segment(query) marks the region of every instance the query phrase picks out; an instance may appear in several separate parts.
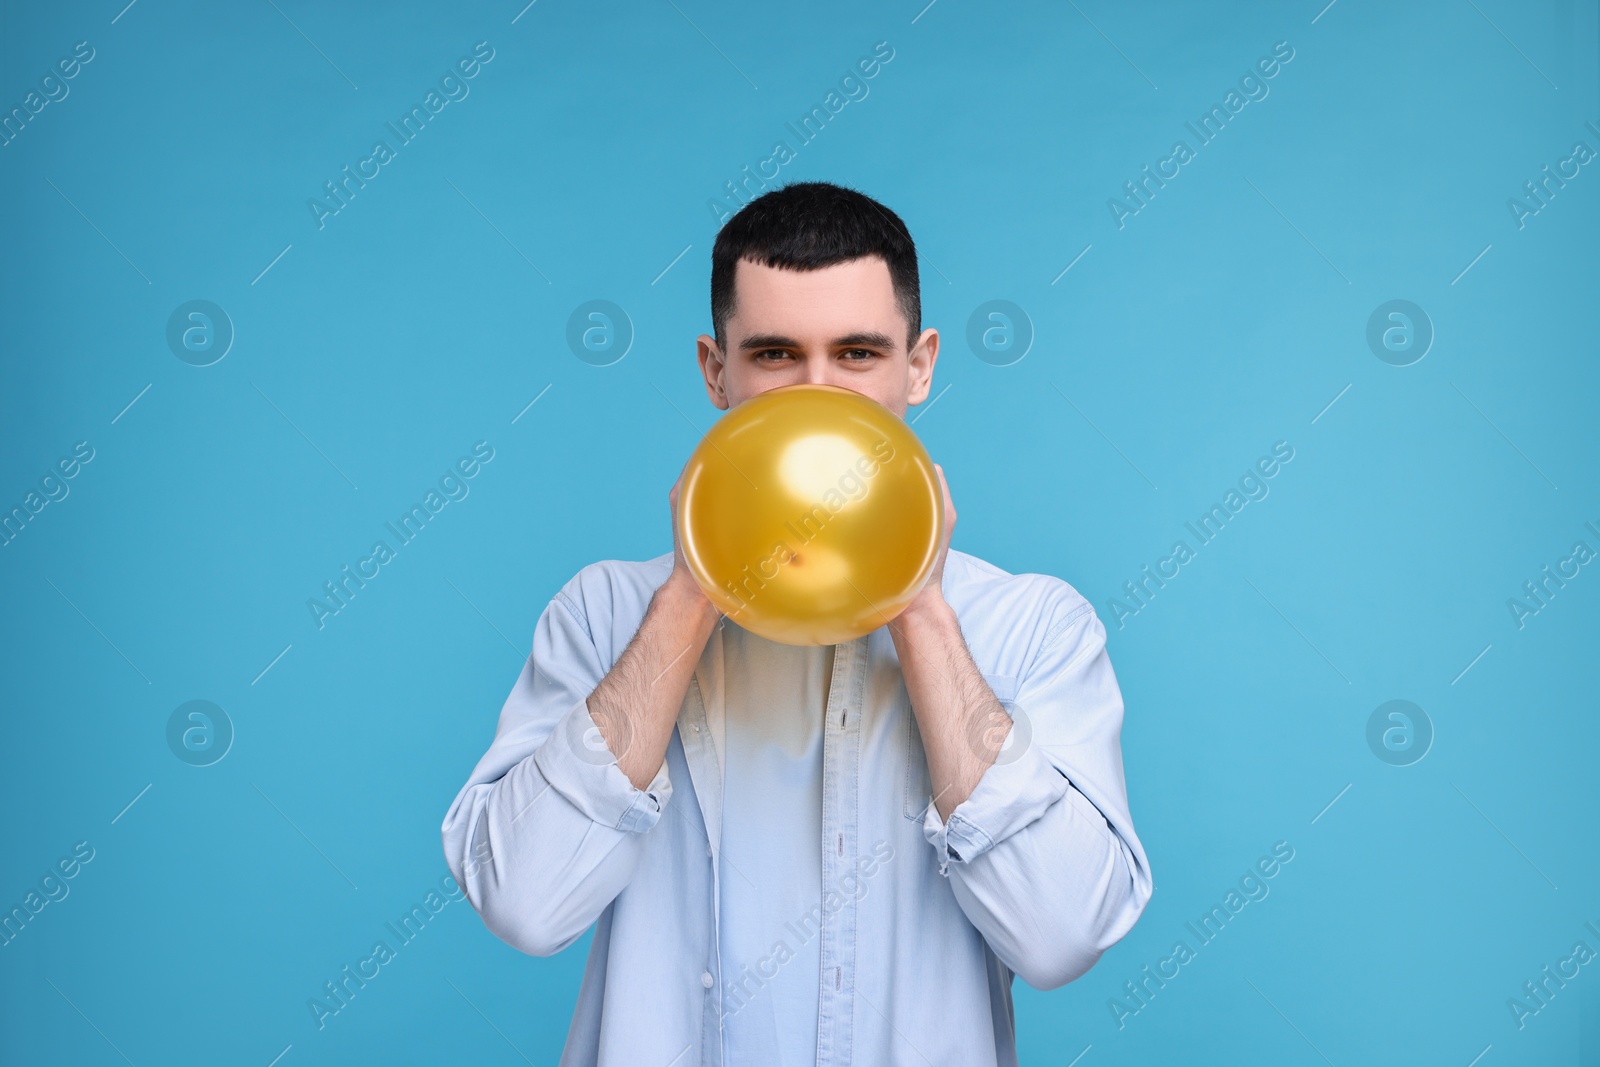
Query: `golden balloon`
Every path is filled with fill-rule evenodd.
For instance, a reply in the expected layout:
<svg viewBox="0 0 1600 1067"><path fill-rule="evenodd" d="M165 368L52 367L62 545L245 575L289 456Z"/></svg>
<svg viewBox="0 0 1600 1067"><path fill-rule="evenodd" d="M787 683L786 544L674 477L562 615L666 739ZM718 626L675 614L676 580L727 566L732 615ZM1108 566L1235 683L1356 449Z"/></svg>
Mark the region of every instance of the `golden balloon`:
<svg viewBox="0 0 1600 1067"><path fill-rule="evenodd" d="M943 503L938 475L924 446L901 418L866 395L833 385L800 384L768 390L732 407L703 438L684 467L677 507L677 535L689 569L710 600L731 620L764 638L793 645L827 645L849 641L887 624L915 599L932 573L943 533Z"/></svg>

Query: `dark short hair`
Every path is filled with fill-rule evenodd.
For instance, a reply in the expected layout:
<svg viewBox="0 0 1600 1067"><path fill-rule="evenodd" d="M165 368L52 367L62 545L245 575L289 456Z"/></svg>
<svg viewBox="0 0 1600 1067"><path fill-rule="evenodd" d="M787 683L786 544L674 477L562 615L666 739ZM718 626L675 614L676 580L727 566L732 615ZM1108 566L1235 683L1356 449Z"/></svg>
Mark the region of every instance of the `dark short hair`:
<svg viewBox="0 0 1600 1067"><path fill-rule="evenodd" d="M877 201L857 191L826 182L800 182L766 192L741 208L719 231L712 250L711 305L715 340L726 351L725 324L735 311L735 273L738 260L746 258L765 266L802 271L816 270L875 254L887 265L898 305L908 325L908 351L921 333L919 276L915 246L907 228L898 215Z"/></svg>

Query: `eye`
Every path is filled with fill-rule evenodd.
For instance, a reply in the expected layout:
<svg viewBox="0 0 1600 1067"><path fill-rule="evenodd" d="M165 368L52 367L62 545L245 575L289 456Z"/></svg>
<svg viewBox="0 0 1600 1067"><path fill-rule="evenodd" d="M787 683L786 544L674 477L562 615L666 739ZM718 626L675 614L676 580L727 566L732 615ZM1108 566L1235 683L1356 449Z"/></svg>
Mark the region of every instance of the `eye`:
<svg viewBox="0 0 1600 1067"><path fill-rule="evenodd" d="M878 353L872 350L856 348L844 351L841 355L845 357L847 361L854 362L862 362L876 357Z"/></svg>
<svg viewBox="0 0 1600 1067"><path fill-rule="evenodd" d="M772 357L772 361L790 358L790 353L782 349L769 349L756 352L754 357L759 361L769 361L768 357Z"/></svg>

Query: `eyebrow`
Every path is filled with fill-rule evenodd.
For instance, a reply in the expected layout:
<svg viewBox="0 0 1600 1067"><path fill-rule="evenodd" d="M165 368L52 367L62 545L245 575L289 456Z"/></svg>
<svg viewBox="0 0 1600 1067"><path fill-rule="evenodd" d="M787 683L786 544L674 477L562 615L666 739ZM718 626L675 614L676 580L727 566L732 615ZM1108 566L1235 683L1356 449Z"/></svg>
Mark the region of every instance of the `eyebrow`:
<svg viewBox="0 0 1600 1067"><path fill-rule="evenodd" d="M885 334L873 331L851 333L834 339L830 343L830 347L838 348L851 347L873 347L893 350L895 346L893 339ZM744 339L739 346L742 350L751 351L782 348L797 349L803 347L800 342L788 336L775 334L756 334Z"/></svg>

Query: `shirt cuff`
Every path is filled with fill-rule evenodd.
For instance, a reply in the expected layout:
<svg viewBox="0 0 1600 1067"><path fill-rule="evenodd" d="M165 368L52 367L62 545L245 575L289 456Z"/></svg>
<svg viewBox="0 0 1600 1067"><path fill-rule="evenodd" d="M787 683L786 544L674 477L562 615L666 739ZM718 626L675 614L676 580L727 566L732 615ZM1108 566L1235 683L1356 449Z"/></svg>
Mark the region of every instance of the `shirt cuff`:
<svg viewBox="0 0 1600 1067"><path fill-rule="evenodd" d="M995 762L986 769L971 794L951 811L948 821L941 822L936 805L929 804L924 816L923 834L934 847L939 859L939 873L947 877L950 862L969 864L992 847L1040 817L1072 787L1069 781L1045 756L1038 747L1031 744L1015 757L1001 749L1005 762Z"/></svg>
<svg viewBox="0 0 1600 1067"><path fill-rule="evenodd" d="M620 831L643 832L655 825L672 791L665 758L653 779L644 790L636 787L620 769L615 756L592 717L585 698L566 713L534 755L534 762L549 785L593 821Z"/></svg>

